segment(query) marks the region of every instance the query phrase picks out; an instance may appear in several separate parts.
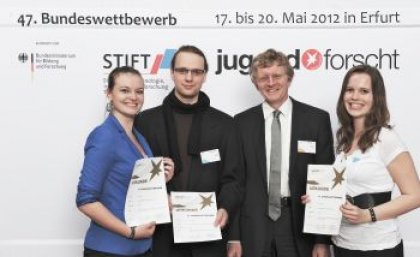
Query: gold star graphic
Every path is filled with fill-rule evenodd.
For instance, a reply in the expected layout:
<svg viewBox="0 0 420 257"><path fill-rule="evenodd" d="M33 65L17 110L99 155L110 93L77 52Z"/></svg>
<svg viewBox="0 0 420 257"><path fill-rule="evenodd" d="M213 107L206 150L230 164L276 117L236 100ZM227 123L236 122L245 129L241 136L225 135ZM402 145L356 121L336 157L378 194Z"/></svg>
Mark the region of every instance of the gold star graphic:
<svg viewBox="0 0 420 257"><path fill-rule="evenodd" d="M152 174L149 181L153 179L156 175L159 176L159 173L163 171L160 168L160 164L161 166L162 159L156 164L152 161L154 160L151 160L153 167L151 171L149 172Z"/></svg>
<svg viewBox="0 0 420 257"><path fill-rule="evenodd" d="M333 179L334 183L334 184L331 189L333 189L336 185L340 184L341 185L344 180L343 176L345 171L345 169L344 169L340 172L339 172L334 168L333 167L335 174L335 178Z"/></svg>
<svg viewBox="0 0 420 257"><path fill-rule="evenodd" d="M202 199L201 205L202 204L201 210L202 209L207 206L209 206L210 207L212 202L213 203L214 203L211 198L212 198L212 195L210 195L207 197L200 195L200 196Z"/></svg>

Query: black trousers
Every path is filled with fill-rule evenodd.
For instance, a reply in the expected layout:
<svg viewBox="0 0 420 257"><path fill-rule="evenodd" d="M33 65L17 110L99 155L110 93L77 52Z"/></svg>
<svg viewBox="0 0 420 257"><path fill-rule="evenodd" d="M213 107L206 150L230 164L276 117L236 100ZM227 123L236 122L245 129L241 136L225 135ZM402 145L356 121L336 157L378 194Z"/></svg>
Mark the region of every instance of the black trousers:
<svg viewBox="0 0 420 257"><path fill-rule="evenodd" d="M337 257L402 257L404 256L403 247L403 242L402 242L395 247L390 249L380 250L365 251L355 250L351 250L338 247L334 245L334 256Z"/></svg>
<svg viewBox="0 0 420 257"><path fill-rule="evenodd" d="M129 256L123 255L119 255L108 253L97 251L84 247L84 257L152 257L152 254L150 250L145 253L137 255Z"/></svg>
<svg viewBox="0 0 420 257"><path fill-rule="evenodd" d="M262 257L299 257L295 243L292 228L291 212L290 207L282 207L281 211L281 215L279 219L273 222L267 215L267 220L266 229L267 233L266 237L265 248Z"/></svg>

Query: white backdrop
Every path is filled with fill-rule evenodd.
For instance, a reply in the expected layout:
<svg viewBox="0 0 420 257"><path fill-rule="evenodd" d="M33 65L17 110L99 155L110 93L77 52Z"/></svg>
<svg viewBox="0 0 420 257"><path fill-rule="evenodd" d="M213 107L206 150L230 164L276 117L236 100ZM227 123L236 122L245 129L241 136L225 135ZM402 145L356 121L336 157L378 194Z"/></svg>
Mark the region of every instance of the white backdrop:
<svg viewBox="0 0 420 257"><path fill-rule="evenodd" d="M83 159L83 146L88 133L103 121L105 104L104 81L108 73L117 63L126 64L126 58L136 60L135 67L142 71L147 82L145 109L159 104L173 86L165 61L173 50L184 44L194 44L204 50L209 60L210 70L204 90L210 96L212 105L233 115L260 102L261 98L250 81L249 76L241 74L249 63L249 56L269 48L275 48L293 56L292 63L298 66L290 93L294 98L330 111L334 132L338 126L334 108L346 68L339 68L347 55L349 67L355 63L353 58L367 60L371 65L381 64L381 70L385 80L392 123L407 145L419 170L420 145L418 134L420 122L414 113L420 108L418 98L420 91L417 80L420 34L420 5L409 1L395 2L372 1L368 6L362 1L352 1L351 5L339 5L333 1L322 1L317 4L300 1L281 6L275 1L249 3L245 7L241 1L201 3L189 1L141 3L102 1L74 1L57 6L56 1L37 1L37 6L31 1L4 1L0 11L1 52L0 67L2 82L0 114L3 118L0 136L0 169L2 176L0 180L0 256L63 256L81 256L82 240L88 225L88 219L79 213L75 205L76 187ZM42 24L41 12L52 14L106 15L117 13L128 13L135 16L150 15L172 16L177 18L177 26L128 26L106 25L98 26ZM387 24L359 23L352 24L336 23L316 24L310 23L311 14L336 14L343 18L344 12L357 14L358 19L363 11L375 14L377 10L384 14L399 14L398 18ZM420 222L420 210L416 210L399 218L407 257L415 257L420 249L420 240L413 225ZM256 22L260 14L273 14L278 24L237 24L236 12L252 14ZM322 62L316 70L309 70L305 64L307 57L304 52L309 49L316 49ZM281 22L283 12L301 14L307 11L307 23L286 24ZM232 23L221 26L216 17L226 13ZM227 60L228 67L232 67L236 57L236 67L218 72L222 58ZM155 66L156 74L150 74L160 54L164 58L162 64ZM17 22L21 14L25 19L25 27ZM32 15L30 26L26 26L29 21L27 15Z"/></svg>

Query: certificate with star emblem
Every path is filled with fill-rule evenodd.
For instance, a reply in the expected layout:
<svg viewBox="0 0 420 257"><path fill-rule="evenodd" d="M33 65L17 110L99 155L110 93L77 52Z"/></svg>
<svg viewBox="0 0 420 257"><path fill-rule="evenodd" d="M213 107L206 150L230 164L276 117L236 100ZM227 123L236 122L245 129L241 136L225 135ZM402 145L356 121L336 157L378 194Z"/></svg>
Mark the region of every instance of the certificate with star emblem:
<svg viewBox="0 0 420 257"><path fill-rule="evenodd" d="M346 185L346 177L345 166L341 167L329 165L308 165L308 171L306 193L310 198L310 202L306 204L305 209L304 227L303 232L306 233L310 233L330 235L337 235L341 224L342 214L339 209L342 204L345 203Z"/></svg>
<svg viewBox="0 0 420 257"><path fill-rule="evenodd" d="M199 242L210 241L222 239L220 227L215 227L214 224L216 217L217 209L215 192L171 192L172 210L173 221L174 241L176 243Z"/></svg>
<svg viewBox="0 0 420 257"><path fill-rule="evenodd" d="M171 221L170 216L167 191L164 173L163 158L161 157L155 157L151 158L146 158L136 161L130 182L126 198L125 207L125 218L127 226L136 226L154 221L157 224L168 223Z"/></svg>

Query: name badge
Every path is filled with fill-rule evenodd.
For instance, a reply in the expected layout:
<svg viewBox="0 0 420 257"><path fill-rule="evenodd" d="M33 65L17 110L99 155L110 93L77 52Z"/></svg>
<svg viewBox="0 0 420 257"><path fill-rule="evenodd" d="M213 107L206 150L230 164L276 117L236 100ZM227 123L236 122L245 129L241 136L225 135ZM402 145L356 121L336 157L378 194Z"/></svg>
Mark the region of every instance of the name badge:
<svg viewBox="0 0 420 257"><path fill-rule="evenodd" d="M306 153L315 154L316 152L316 142L312 141L304 141L298 140L298 153Z"/></svg>
<svg viewBox="0 0 420 257"><path fill-rule="evenodd" d="M204 151L200 153L201 159L202 164L205 164L219 161L221 160L220 156L219 149L214 149L212 150Z"/></svg>

